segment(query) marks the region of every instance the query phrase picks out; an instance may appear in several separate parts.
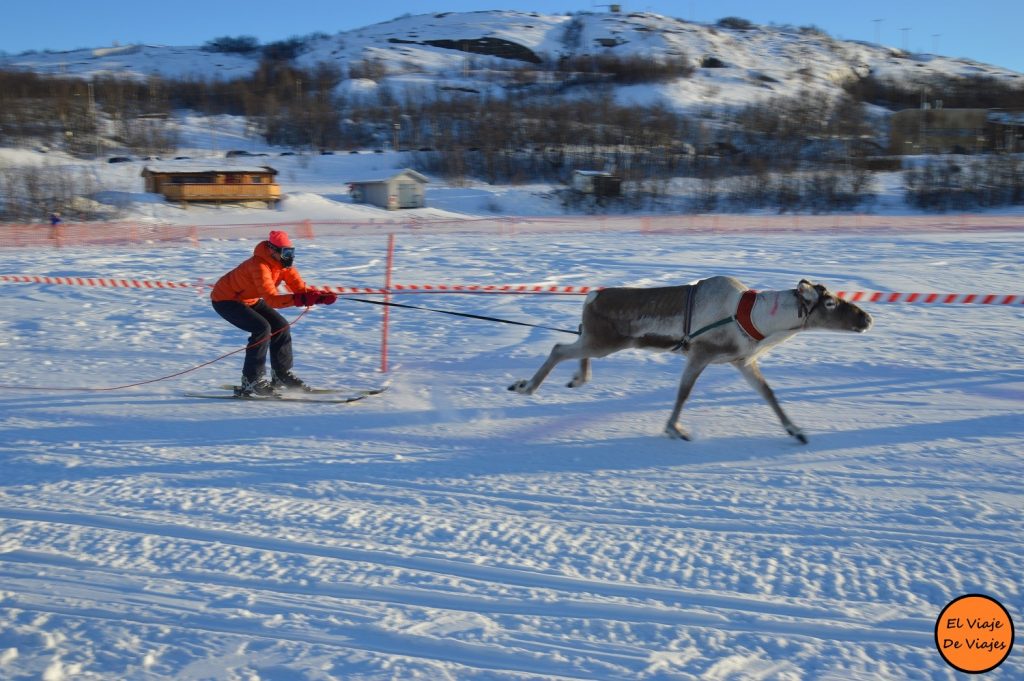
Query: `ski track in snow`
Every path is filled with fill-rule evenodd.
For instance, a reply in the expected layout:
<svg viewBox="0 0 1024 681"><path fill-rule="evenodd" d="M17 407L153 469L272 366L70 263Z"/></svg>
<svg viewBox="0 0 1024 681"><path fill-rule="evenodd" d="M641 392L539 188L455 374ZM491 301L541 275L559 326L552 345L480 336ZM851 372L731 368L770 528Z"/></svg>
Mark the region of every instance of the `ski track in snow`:
<svg viewBox="0 0 1024 681"><path fill-rule="evenodd" d="M933 627L941 608L955 596L978 591L998 597L1021 625L1024 520L1021 457L1024 393L1021 308L873 305L876 326L867 335L802 334L763 359L764 373L811 444L798 446L734 369L712 366L699 381L683 417L698 439L687 444L660 437L683 362L673 355L627 352L594 362L594 381L577 391L563 387L573 370L563 364L532 398L507 392L506 385L533 373L561 333L392 309L390 343L395 382L386 394L351 405L200 401L182 395L237 378L240 355L180 378L117 392L0 390L0 679L805 679L957 679L934 650ZM399 235L396 281L666 286L720 273L735 275L753 288L787 288L806 275L835 289L1019 293L1022 237L1011 233L882 235L694 236L606 233L540 235ZM10 284L3 299L5 368L0 383L60 387L113 386L174 373L239 347L243 340L196 293ZM379 307L341 301L312 311L295 326L297 373L316 386L378 383ZM248 255L254 243L222 240L196 249L86 248L35 251L19 264L37 273L210 281ZM385 239L380 233L302 242L300 271L315 284L378 286ZM582 298L419 295L407 302L573 329ZM1024 678L1018 651L986 679Z"/></svg>

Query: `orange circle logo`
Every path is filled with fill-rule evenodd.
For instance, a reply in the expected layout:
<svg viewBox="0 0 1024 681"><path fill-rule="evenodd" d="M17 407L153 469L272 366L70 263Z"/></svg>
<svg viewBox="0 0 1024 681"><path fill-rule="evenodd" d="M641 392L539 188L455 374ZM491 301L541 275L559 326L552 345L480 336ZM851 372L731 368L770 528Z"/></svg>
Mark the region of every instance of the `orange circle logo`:
<svg viewBox="0 0 1024 681"><path fill-rule="evenodd" d="M976 674L988 672L999 666L1009 656L1014 640L1014 629L1012 619L1004 606L993 598L979 594L969 594L955 599L945 606L937 619L935 629L935 643L942 657L949 665L962 672Z"/></svg>

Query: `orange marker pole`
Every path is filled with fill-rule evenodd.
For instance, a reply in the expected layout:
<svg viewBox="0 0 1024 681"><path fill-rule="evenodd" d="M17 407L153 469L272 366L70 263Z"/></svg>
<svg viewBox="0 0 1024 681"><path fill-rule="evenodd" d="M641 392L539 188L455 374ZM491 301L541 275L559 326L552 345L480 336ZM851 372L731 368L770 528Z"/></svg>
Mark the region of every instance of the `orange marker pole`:
<svg viewBox="0 0 1024 681"><path fill-rule="evenodd" d="M388 245L384 286L384 302L390 302L391 297L392 275L394 255L395 237L393 233L388 236ZM383 306L382 334L381 349L381 372L385 374L388 370L388 342L389 318L390 306Z"/></svg>

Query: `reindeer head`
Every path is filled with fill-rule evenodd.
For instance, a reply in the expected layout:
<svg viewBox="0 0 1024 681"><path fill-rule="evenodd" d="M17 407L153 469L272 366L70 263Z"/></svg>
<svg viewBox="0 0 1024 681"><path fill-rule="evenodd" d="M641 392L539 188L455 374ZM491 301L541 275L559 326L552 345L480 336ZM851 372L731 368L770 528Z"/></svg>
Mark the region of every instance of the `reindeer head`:
<svg viewBox="0 0 1024 681"><path fill-rule="evenodd" d="M873 321L871 316L853 303L840 299L820 284L816 284L805 279L800 281L795 293L800 309L800 316L804 318L804 328L841 331L866 332L872 325Z"/></svg>

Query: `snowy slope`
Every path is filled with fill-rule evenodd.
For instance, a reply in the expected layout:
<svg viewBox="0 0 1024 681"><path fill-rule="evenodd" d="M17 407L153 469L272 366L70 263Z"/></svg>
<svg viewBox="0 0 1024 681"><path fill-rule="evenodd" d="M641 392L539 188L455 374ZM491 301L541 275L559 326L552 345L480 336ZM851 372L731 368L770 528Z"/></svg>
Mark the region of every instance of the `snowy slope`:
<svg viewBox="0 0 1024 681"><path fill-rule="evenodd" d="M917 83L939 76L986 76L1019 84L1022 75L1005 68L936 55L910 54L884 46L835 39L818 31L766 25L749 30L728 29L650 13L550 15L512 11L421 14L311 40L297 62L305 67L328 61L344 67L368 58L381 61L388 69L384 81L393 87L435 85L501 91L494 69L509 69L570 55L597 54L685 57L695 67L711 56L724 63L725 68L698 68L695 75L654 86L620 88L618 94L623 101L656 100L683 111L706 106L743 104L768 96L791 95L804 90L838 93L842 82L871 73L887 79ZM197 47L135 45L63 52L30 53L0 58L0 66L50 73L86 76L105 74L183 76L214 74L223 78L241 77L255 68L259 55L211 54ZM497 44L506 58L466 53L466 45L482 40ZM371 81L358 80L342 84L348 90L377 86Z"/></svg>
<svg viewBox="0 0 1024 681"><path fill-rule="evenodd" d="M931 641L935 618L948 600L971 591L991 594L1024 622L1024 532L1022 311L1009 307L872 305L876 326L866 335L800 335L764 360L765 374L811 443L802 447L786 436L767 407L728 366L705 372L683 416L698 438L689 444L660 437L682 363L672 355L629 352L594 362L594 382L578 391L561 387L572 371L562 366L533 398L508 393L506 385L533 372L560 333L403 310L391 315L392 388L380 397L349 406L199 401L182 394L238 378L238 355L180 377L128 390L81 392L64 388L115 386L176 373L240 347L244 339L192 292L7 284L0 308L4 318L2 383L45 389L0 391L0 677L7 679L345 680L418 679L954 679ZM549 233L426 234L409 225L398 229L395 281L658 286L726 272L757 288L784 288L806 275L842 289L1020 293L1020 234L832 233L730 235L594 231L586 218ZM254 240L204 240L198 248L124 247L7 250L8 268L52 274L196 281L213 279L250 253ZM311 310L295 327L298 374L320 386L379 383L380 309L343 301ZM385 233L365 226L344 236L299 241L299 265L314 284L378 286L383 279ZM578 319L579 298L423 296L404 301L571 329ZM1021 679L1024 660L1016 650L991 679Z"/></svg>

